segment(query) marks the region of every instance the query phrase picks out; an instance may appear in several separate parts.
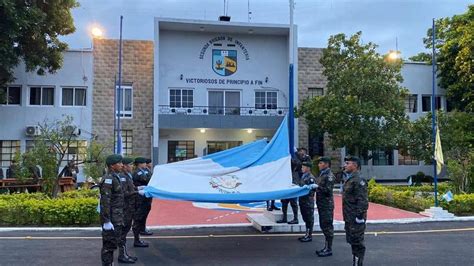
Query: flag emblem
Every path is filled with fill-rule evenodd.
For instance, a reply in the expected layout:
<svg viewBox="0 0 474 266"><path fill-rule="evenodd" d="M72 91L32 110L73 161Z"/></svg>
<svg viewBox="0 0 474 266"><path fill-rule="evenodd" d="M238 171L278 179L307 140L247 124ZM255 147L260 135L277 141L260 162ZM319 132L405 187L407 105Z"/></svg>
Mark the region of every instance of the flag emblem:
<svg viewBox="0 0 474 266"><path fill-rule="evenodd" d="M214 72L221 76L229 76L233 74L237 71L237 51L235 50L228 50L214 49L212 53L212 68Z"/></svg>

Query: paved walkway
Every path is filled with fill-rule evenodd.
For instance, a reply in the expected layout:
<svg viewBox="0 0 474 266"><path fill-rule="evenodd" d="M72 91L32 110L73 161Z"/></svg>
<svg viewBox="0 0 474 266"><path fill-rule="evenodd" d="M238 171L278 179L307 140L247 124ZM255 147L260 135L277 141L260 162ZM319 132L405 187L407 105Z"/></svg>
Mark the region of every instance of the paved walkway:
<svg viewBox="0 0 474 266"><path fill-rule="evenodd" d="M150 226L165 226L188 225L232 224L249 223L246 217L247 212L261 212L265 207L265 202L245 204L224 204L202 203L196 203L180 201L172 201L155 199L147 223ZM368 220L375 220L400 219L411 218L426 218L419 214L390 207L374 203L370 203L368 213ZM335 220L342 221L342 204L340 195L335 195Z"/></svg>

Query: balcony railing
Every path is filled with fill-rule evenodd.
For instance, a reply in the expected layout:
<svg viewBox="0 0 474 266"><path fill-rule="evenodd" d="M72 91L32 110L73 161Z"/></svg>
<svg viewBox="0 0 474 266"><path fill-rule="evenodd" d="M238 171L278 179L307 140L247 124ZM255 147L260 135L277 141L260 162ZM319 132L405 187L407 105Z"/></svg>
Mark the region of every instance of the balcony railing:
<svg viewBox="0 0 474 266"><path fill-rule="evenodd" d="M240 107L218 106L204 106L182 107L172 107L168 105L159 105L159 114L162 115L164 114L169 115L214 115L237 116L284 116L288 112L288 108L273 108L263 109L251 107Z"/></svg>

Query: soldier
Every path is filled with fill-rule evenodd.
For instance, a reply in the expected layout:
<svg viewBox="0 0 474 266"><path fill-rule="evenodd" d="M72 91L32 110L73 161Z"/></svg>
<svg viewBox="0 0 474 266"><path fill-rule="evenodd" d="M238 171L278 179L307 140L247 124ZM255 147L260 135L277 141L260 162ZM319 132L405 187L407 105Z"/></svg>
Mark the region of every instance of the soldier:
<svg viewBox="0 0 474 266"><path fill-rule="evenodd" d="M281 209L279 208L275 205L275 200L267 200L266 203L266 208L268 211L279 210Z"/></svg>
<svg viewBox="0 0 474 266"><path fill-rule="evenodd" d="M314 177L311 173L312 161L303 161L302 164L302 170L303 174L300 180L299 186L303 186L308 185L311 189L307 195L299 197L299 201L300 209L306 228L306 232L303 237L297 238L302 242L312 242L312 235L314 223L314 200L315 190L318 186L314 183L316 182Z"/></svg>
<svg viewBox="0 0 474 266"><path fill-rule="evenodd" d="M148 175L149 180L150 180L152 176L153 170L152 160L148 158L145 158L145 161L146 165L144 169L146 174ZM145 227L145 229L139 233L142 235L153 235L153 232L152 232ZM150 209L146 216L145 220L147 219ZM150 204L150 208L151 210L151 203ZM151 202L151 198L150 201Z"/></svg>
<svg viewBox="0 0 474 266"><path fill-rule="evenodd" d="M119 174L122 169L122 155L111 155L106 158L106 164L108 168L108 173L103 176L100 185L100 219L102 226L102 236L103 246L101 252L102 265L113 265L113 252L117 247L121 234L123 223L124 196L119 175Z"/></svg>
<svg viewBox="0 0 474 266"><path fill-rule="evenodd" d="M330 169L331 165L331 159L328 157L320 157L318 160L319 175L316 181L318 187L316 190L316 201L318 210L319 218L319 223L322 231L325 237L325 247L321 250L315 252L320 257L332 256L332 244L334 232L333 225L334 199L333 201L333 190L335 179L335 177Z"/></svg>
<svg viewBox="0 0 474 266"><path fill-rule="evenodd" d="M346 237L346 241L351 245L353 257L353 265L363 265L363 261L365 253L364 234L366 228L366 224L368 205L368 200L367 181L360 176L359 168L360 166L360 158L353 156L347 156L345 159L345 165L346 179L343 188L343 216L345 224Z"/></svg>
<svg viewBox="0 0 474 266"><path fill-rule="evenodd" d="M283 217L281 220L275 221L278 223L299 224L298 217L298 207L297 198L292 198L288 199L281 199ZM306 148L299 148L297 154L296 158L291 160L292 176L292 180L293 184L299 185L299 182L302 175L302 162L307 161L311 161L310 157L306 153ZM287 210L290 203L293 213L293 218L291 221L287 222Z"/></svg>
<svg viewBox="0 0 474 266"><path fill-rule="evenodd" d="M124 193L124 225L121 236L119 246L119 254L118 261L124 263L135 263L138 258L128 254L126 246L126 237L131 228L136 206L136 199L138 195L138 189L134 186L131 171L132 173L132 165L131 165L134 161L133 159L126 157L123 160L123 170L120 176L122 186Z"/></svg>
<svg viewBox="0 0 474 266"><path fill-rule="evenodd" d="M147 216L151 208L152 198L147 198L143 195L139 195L137 198L136 210L134 216L134 220L132 228L134 235L134 247L148 247L148 243L140 240L140 234L143 234L145 230ZM133 174L133 182L136 187L140 187L148 185L150 178L148 170L146 168L146 159L142 157L137 157L134 162L136 168Z"/></svg>

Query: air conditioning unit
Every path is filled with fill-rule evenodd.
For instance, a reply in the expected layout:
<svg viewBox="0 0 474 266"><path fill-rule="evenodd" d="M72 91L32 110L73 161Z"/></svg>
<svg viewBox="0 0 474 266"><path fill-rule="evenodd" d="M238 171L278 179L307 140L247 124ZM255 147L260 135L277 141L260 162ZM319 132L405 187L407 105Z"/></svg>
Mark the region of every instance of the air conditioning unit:
<svg viewBox="0 0 474 266"><path fill-rule="evenodd" d="M34 126L28 126L25 128L25 132L26 136L31 136L29 137L36 136L40 135L40 127L36 125Z"/></svg>
<svg viewBox="0 0 474 266"><path fill-rule="evenodd" d="M78 127L74 126L68 126L65 130L67 134L70 134L74 136L79 136L81 134L81 130Z"/></svg>

